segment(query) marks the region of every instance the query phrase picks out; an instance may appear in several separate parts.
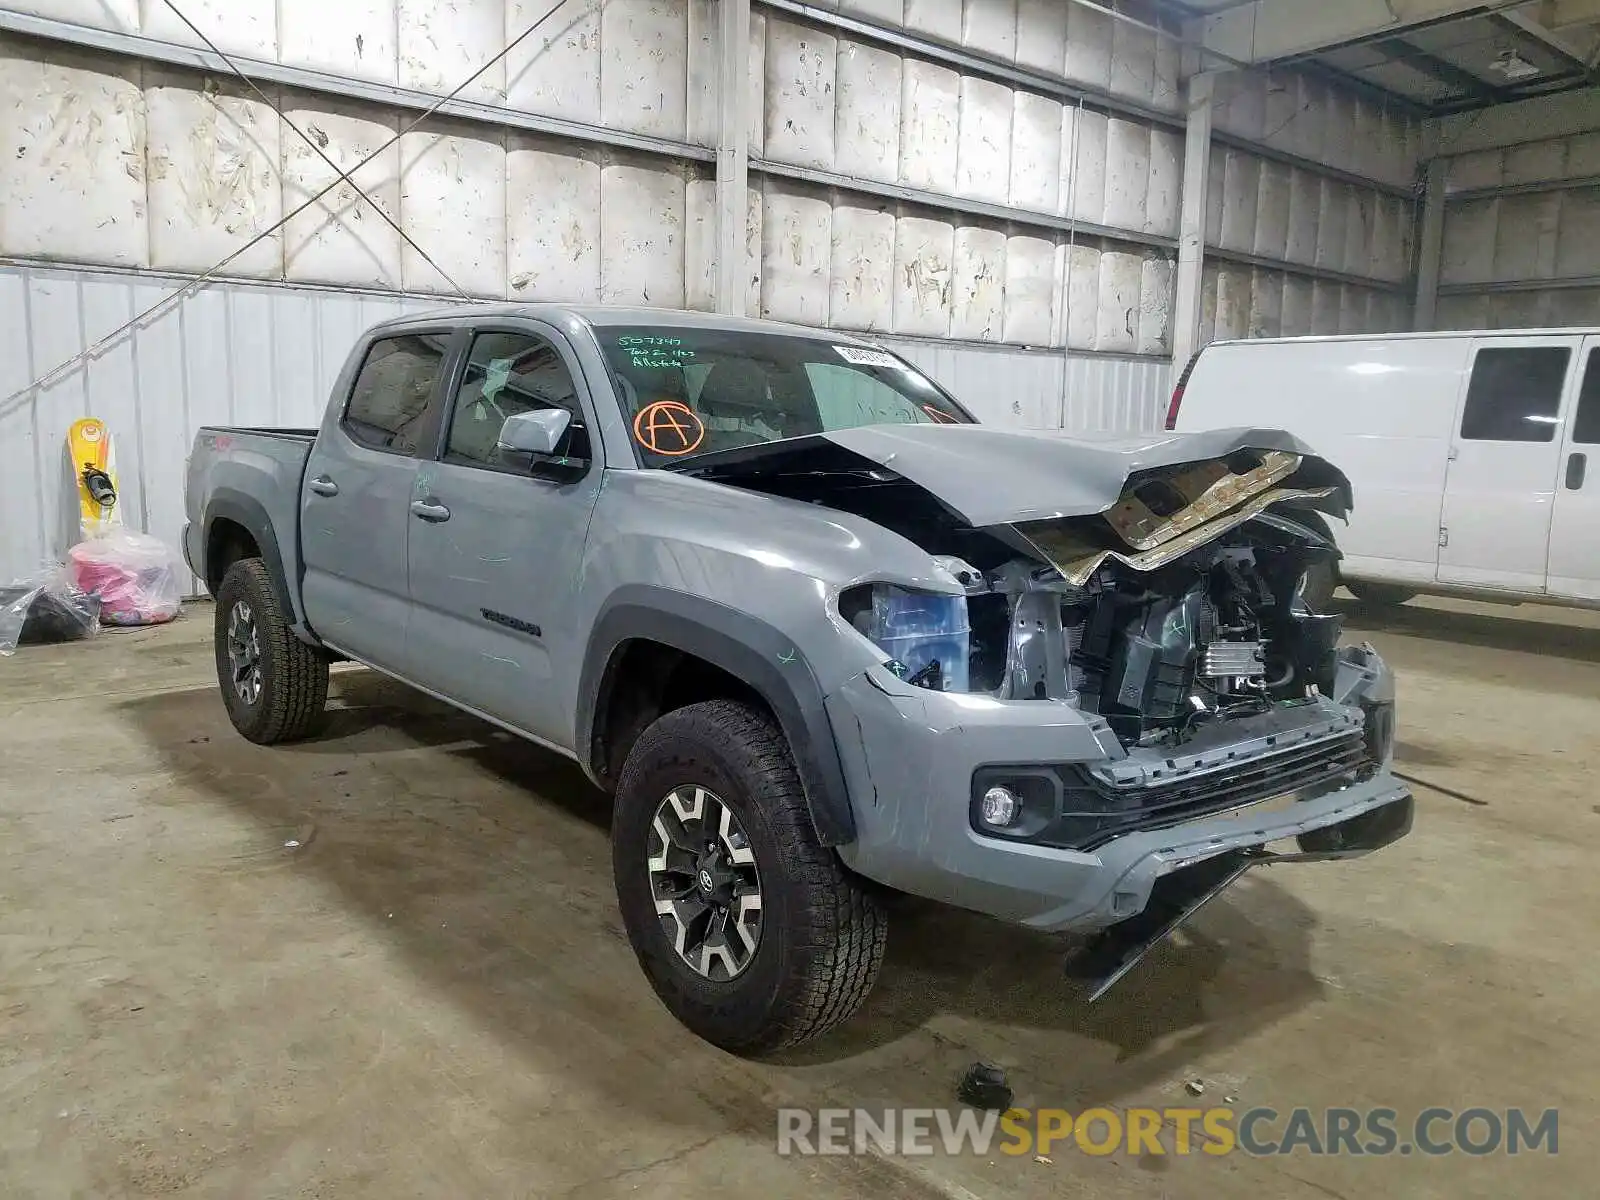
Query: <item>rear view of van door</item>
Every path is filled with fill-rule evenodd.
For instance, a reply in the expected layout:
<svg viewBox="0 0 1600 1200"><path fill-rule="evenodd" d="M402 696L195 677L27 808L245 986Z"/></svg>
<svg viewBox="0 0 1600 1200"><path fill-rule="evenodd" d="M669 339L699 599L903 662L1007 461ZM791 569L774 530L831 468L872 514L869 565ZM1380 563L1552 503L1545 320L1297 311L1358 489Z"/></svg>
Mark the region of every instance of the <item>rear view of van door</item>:
<svg viewBox="0 0 1600 1200"><path fill-rule="evenodd" d="M1584 340L1582 378L1571 415L1566 421L1551 528L1548 571L1550 595L1600 602L1600 338L1591 337Z"/></svg>
<svg viewBox="0 0 1600 1200"><path fill-rule="evenodd" d="M1475 341L1467 381L1458 410L1441 515L1438 578L1439 582L1535 593L1544 591L1553 506L1564 464L1563 425L1566 403L1578 366L1581 337L1487 337Z"/></svg>

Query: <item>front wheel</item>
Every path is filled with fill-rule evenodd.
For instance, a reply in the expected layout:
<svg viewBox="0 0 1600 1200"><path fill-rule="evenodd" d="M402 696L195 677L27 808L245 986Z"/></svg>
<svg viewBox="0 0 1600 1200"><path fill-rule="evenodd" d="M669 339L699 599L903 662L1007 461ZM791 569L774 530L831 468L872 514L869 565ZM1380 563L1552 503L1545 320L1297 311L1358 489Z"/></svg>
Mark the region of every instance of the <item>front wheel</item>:
<svg viewBox="0 0 1600 1200"><path fill-rule="evenodd" d="M613 868L621 912L635 953L656 994L677 1019L707 1041L738 1054L764 1053L812 1039L848 1018L863 1002L878 975L886 945L887 919L878 902L817 839L785 738L766 714L744 703L720 699L673 710L645 729L627 756L617 791L613 829Z"/></svg>
<svg viewBox="0 0 1600 1200"><path fill-rule="evenodd" d="M237 560L228 569L216 594L214 634L215 657L220 691L232 725L248 740L264 745L300 739L313 733L324 717L329 679L327 658L293 635L267 568L259 557Z"/></svg>

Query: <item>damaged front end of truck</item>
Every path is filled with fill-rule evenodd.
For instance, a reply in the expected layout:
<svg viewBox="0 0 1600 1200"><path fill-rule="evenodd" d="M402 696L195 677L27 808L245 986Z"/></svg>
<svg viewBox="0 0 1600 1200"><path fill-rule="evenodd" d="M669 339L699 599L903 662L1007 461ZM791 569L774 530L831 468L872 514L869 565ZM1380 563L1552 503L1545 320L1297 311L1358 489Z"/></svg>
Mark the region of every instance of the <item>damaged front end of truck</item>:
<svg viewBox="0 0 1600 1200"><path fill-rule="evenodd" d="M1185 918L1254 864L1364 854L1409 830L1412 800L1388 771L1394 732L1393 679L1370 645L1341 646L1341 618L1306 605L1302 581L1338 554L1326 520L1350 512L1350 484L1338 469L1280 430L1236 430L1095 442L967 427L865 427L705 457L688 469L707 479L855 513L900 534L928 553L951 586L934 590L869 580L840 589L839 616L888 655L875 689L915 719L892 721L901 740L943 726L963 735L927 745L930 772L920 786L932 797L956 775L963 791L959 828L904 802L882 801L857 852L867 874L1040 927L1098 934L1077 964L1098 995ZM972 844L1056 854L1063 871L1078 878L1030 908L1017 874L1036 875L1036 861L1013 858L1011 873L972 854ZM929 885L902 846L942 859L970 889ZM865 730L877 698L858 691L854 718ZM1033 733L1036 718L1058 731L1054 740ZM896 791L920 785L903 772ZM940 696L916 705L914 691Z"/></svg>

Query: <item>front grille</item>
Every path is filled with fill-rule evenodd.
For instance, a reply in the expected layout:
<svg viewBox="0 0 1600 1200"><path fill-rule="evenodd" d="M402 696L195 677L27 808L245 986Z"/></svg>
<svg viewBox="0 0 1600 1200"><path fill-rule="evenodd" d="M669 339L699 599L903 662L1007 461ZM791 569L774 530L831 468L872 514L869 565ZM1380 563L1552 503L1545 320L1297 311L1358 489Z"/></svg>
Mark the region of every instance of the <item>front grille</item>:
<svg viewBox="0 0 1600 1200"><path fill-rule="evenodd" d="M1159 829L1296 792L1316 795L1368 777L1377 768L1362 726L1345 724L1338 733L1251 755L1227 759L1152 782L1118 782L1109 771L1072 763L1048 767L984 767L973 776L973 828L987 835L1074 850L1091 850L1129 832ZM1021 798L1021 817L1006 828L996 829L982 824L979 804L986 788L1002 784Z"/></svg>
<svg viewBox="0 0 1600 1200"><path fill-rule="evenodd" d="M1339 736L1262 755L1192 776L1151 785L1120 787L1079 766L1062 768L1064 795L1057 829L1073 840L1057 843L1089 850L1116 836L1136 830L1155 829L1306 789L1323 790L1358 779L1373 766L1362 730L1357 729Z"/></svg>

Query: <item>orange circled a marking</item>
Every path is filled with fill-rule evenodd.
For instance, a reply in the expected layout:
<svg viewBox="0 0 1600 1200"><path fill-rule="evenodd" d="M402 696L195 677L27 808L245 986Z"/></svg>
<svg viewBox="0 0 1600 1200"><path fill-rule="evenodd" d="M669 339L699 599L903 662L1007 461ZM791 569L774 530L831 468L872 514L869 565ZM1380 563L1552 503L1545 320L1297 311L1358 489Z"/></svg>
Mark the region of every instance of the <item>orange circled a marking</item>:
<svg viewBox="0 0 1600 1200"><path fill-rule="evenodd" d="M672 400L651 402L634 417L633 430L636 441L649 452L666 457L682 456L694 452L705 438L705 427L697 414L684 403Z"/></svg>

